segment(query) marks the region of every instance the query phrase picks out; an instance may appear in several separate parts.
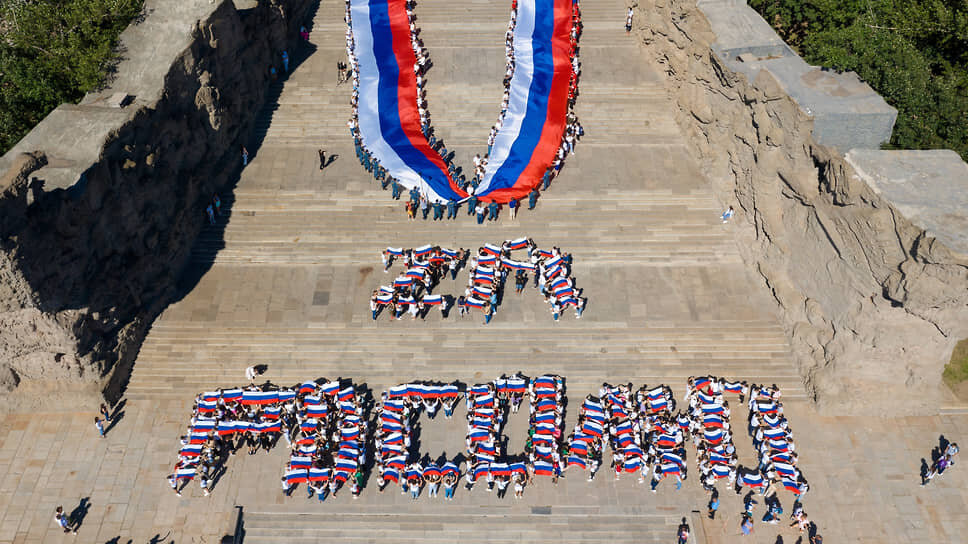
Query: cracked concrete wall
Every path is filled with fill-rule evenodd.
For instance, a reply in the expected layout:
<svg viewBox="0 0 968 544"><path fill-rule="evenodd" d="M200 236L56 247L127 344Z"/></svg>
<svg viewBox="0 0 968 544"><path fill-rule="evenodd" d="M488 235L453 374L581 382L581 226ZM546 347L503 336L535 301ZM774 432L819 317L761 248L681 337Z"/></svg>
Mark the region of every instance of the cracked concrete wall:
<svg viewBox="0 0 968 544"><path fill-rule="evenodd" d="M771 292L793 347L795 360L808 391L822 412L836 414L905 415L938 413L941 373L958 339L968 336L968 256L954 252L913 224L865 184L837 151L817 144L812 137L813 120L799 108L767 71L760 71L753 82L723 66L711 49L716 37L693 0L641 0L636 3L636 31L668 79L672 95L679 108L678 120L721 201L738 209L733 228L743 258Z"/></svg>
<svg viewBox="0 0 968 544"><path fill-rule="evenodd" d="M263 0L238 10L232 1L187 0L175 3L148 0L146 20L130 26L121 36L128 49L110 88L88 95L79 105L62 105L0 160L0 209L0 400L0 410L96 407L103 395L115 400L121 392L150 323L175 296L177 282L204 221L204 208L214 192L239 172L240 147L264 101L270 80L268 69L283 49L293 50L299 39L298 30L313 4L311 0ZM122 109L105 104L118 90L134 96L134 103Z"/></svg>

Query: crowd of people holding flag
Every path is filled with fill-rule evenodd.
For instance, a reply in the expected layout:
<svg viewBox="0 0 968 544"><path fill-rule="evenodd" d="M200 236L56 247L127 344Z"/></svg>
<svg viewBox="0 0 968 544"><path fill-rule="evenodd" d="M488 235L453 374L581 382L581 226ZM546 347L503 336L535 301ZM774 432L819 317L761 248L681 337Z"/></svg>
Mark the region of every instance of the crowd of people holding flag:
<svg viewBox="0 0 968 544"><path fill-rule="evenodd" d="M385 274L389 271L396 260L401 260L404 266L403 272L394 279L392 286L381 286L371 294L370 305L372 319L376 320L382 311L387 310L392 319L400 320L405 313L409 313L412 319L425 318L432 307L439 307L443 316L447 315L449 297L433 293L433 289L449 274L454 279L458 270L466 260L468 254L463 248L455 250L427 244L416 248L408 249L389 247L381 254Z"/></svg>
<svg viewBox="0 0 968 544"><path fill-rule="evenodd" d="M386 189L392 189L394 199L399 199L404 188L412 190L406 209L413 219L419 205L425 220L430 207L434 208L434 219L443 219L442 209L446 206L448 219L457 217L457 210L464 201L472 211L479 203L508 204L516 211L518 202L527 195L532 209L540 189L545 191L584 132L573 110L577 98L580 69L578 45L583 28L578 0L553 0L549 2L513 0L506 38L506 67L501 112L488 137L486 155L475 157L474 171L470 178L453 162L454 155L435 134L431 124L425 89L427 71L431 65L427 51L418 35L414 0L393 0L374 6L363 0L346 0L346 48L353 80L352 114L348 124L360 163ZM525 126L537 137L517 138ZM408 40L398 40L397 34L408 34ZM527 24L517 25L521 16Z"/></svg>
<svg viewBox="0 0 968 544"><path fill-rule="evenodd" d="M561 476L565 467L562 462L561 448L563 436L562 431L565 413L565 379L556 375L543 375L531 381L529 393L531 399L529 419L529 436L525 449L535 475L551 476L556 483Z"/></svg>
<svg viewBox="0 0 968 544"><path fill-rule="evenodd" d="M639 484L650 478L653 493L665 478L675 478L677 490L687 476L685 444L690 438L697 451L697 465L703 487L717 497L716 484L724 479L739 493L746 487L744 522L752 526L753 493L761 493L767 508L763 522L777 523L783 511L776 493L784 488L796 496L791 519L803 529L809 524L800 499L809 487L800 471L792 432L784 415L779 388L706 376L688 378L683 409L678 411L671 389L664 385L634 389L632 384L602 384L597 396L587 395L577 411L577 421L566 437L564 433L566 394L564 377L548 374L533 378L518 373L468 387L458 382L410 382L388 388L382 395L370 420L365 400L349 381L310 380L292 387L277 387L270 383L204 392L196 396L187 433L182 436L178 459L168 481L177 495L193 480L198 480L202 492L208 497L230 454L246 447L250 455L274 448L282 437L290 449L281 488L288 497L299 484L305 484L308 498L323 501L347 485L356 499L371 469L381 493L392 483L416 500L423 492L434 499L442 485L445 500L452 500L462 475L469 491L483 478L487 488L502 497L513 487L515 498L522 498L526 486L537 476L560 477L577 470L586 471L591 481L602 465L606 445L611 451L611 465L616 479L637 472ZM413 444L419 416L452 418L463 397L466 401L465 451L454 458L421 456ZM727 395L736 395L748 408L747 427L759 461L755 467L740 466L733 440L735 429L730 423L731 410ZM508 454L502 435L508 417L517 412L528 398L529 429L523 455ZM367 441L372 439L374 447L371 466Z"/></svg>
<svg viewBox="0 0 968 544"><path fill-rule="evenodd" d="M791 430L784 416L779 387L728 381L724 379L706 376L688 378L686 400L689 406L690 430L699 454L698 462L704 488L715 493L716 480L726 479L738 495L747 487L751 492L744 501L745 509L743 522L752 528L753 491L763 495L766 508L762 521L776 524L783 510L776 492L781 488L790 491L796 497L791 520L803 531L808 521L800 503L801 496L809 489L808 483L797 466L797 456ZM723 398L726 393L738 395L742 404L748 395L748 431L756 451L758 462L756 467L739 466L732 440L732 430L729 423L730 411L728 401Z"/></svg>
<svg viewBox="0 0 968 544"><path fill-rule="evenodd" d="M685 398L689 420L688 431L697 450L697 466L704 489L712 492L717 481L726 478L730 485L736 484L738 460L732 438L732 429L730 423L730 409L728 401L724 397L724 391L744 395L748 392L748 387L745 383L728 381L711 377L690 377L687 382L687 390Z"/></svg>
<svg viewBox="0 0 968 544"><path fill-rule="evenodd" d="M798 497L809 489L808 484L797 466L798 456L795 450L795 445L792 432L783 413L780 390L775 385L769 386L753 384L750 389L749 408L749 431L760 458L758 469L766 477L767 485L773 484L781 486Z"/></svg>
<svg viewBox="0 0 968 544"><path fill-rule="evenodd" d="M362 399L358 398L352 384L340 389L339 382L326 382L322 384L310 381L301 384L296 391L290 409L295 413L296 425L284 431L291 448L291 456L281 483L287 497L299 483L305 483L309 499L315 494L321 503L330 494L335 496L339 489L349 480L353 498L358 498L363 481L363 467L366 456L366 442L368 422L364 415Z"/></svg>
<svg viewBox="0 0 968 544"><path fill-rule="evenodd" d="M445 489L445 500L452 500L460 470L455 462L443 460L440 464L431 462L423 463L411 455L411 440L413 426L421 411L433 420L442 406L446 418L450 419L461 394L457 384L411 383L392 387L382 395L381 403L376 410L377 426L375 437L375 463L378 487L381 493L391 482L401 485L401 493L410 493L413 500L417 499L425 485L429 496L436 498L441 482Z"/></svg>
<svg viewBox="0 0 968 544"><path fill-rule="evenodd" d="M270 450L284 437L292 453L281 485L288 495L298 483L306 483L311 496L315 492L322 501L329 492L334 493L349 479L355 496L359 493L361 459L365 457L366 420L362 403L351 384L341 387L339 382L321 380L320 383L310 381L291 388L278 388L268 383L262 386L251 385L243 387L205 392L196 397L187 433L181 437L181 448L173 471L168 478L173 491L178 495L191 480L197 479L205 495L209 495L230 454L246 446L251 456L261 449Z"/></svg>
<svg viewBox="0 0 968 544"><path fill-rule="evenodd" d="M465 249L454 250L428 244L415 248L387 247L381 255L384 272L388 273L399 260L403 265L402 272L394 278L392 285L383 285L372 292L370 299L371 318L375 321L384 311L393 319L398 320L408 313L412 319L425 318L433 307L440 307L442 317L447 317L452 306L456 304L461 318L473 310L480 310L484 316L484 324L489 323L503 299L506 280L513 272L515 279L515 291L520 294L528 283L529 273L549 306L553 318L556 322L567 308L574 308L576 318L580 318L587 302L571 275L572 256L555 247L550 250L539 249L533 239L523 237L512 240L506 240L500 245L486 243L472 256ZM433 292L448 275L455 280L458 270L467 267L469 279L463 295L456 297ZM518 251L526 251L527 255L517 255Z"/></svg>
<svg viewBox="0 0 968 544"><path fill-rule="evenodd" d="M488 492L497 489L498 498L504 498L509 486L514 485L514 498L521 498L525 487L530 480L530 473L526 464L521 460L511 460L503 450L501 437L506 415L517 411L526 393L528 379L519 373L509 378L505 376L491 382L472 386L467 390L467 431L465 440L468 469L466 476L466 489L471 490L476 482L482 477L486 478Z"/></svg>
<svg viewBox="0 0 968 544"><path fill-rule="evenodd" d="M556 322L567 307L575 308L575 318L580 318L588 300L581 297L582 290L577 288L571 274L572 256L555 247L550 250L539 249L534 241L528 237L505 241L502 245L485 244L468 263L469 280L463 296L458 299L458 305L463 315L464 309L479 309L484 315L485 324L489 323L503 297L506 278L513 272L515 276L517 293L522 291L521 287L527 283L527 273L533 274L534 285L539 288L551 312L553 318ZM514 251L527 250L527 259L515 258Z"/></svg>

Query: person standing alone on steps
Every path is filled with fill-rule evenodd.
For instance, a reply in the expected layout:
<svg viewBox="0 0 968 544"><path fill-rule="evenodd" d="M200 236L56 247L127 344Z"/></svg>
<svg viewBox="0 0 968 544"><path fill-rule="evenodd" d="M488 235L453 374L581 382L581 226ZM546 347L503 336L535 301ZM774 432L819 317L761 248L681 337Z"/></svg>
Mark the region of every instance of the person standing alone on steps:
<svg viewBox="0 0 968 544"><path fill-rule="evenodd" d="M326 163L325 160L325 153L323 149L319 149L318 151L319 161L319 169L322 170L324 169Z"/></svg>

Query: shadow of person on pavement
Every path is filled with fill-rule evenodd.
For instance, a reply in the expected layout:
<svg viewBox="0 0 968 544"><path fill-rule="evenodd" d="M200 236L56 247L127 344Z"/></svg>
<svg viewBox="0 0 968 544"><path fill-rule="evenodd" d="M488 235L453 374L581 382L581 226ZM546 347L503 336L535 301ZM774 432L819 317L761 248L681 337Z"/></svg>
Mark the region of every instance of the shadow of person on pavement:
<svg viewBox="0 0 968 544"><path fill-rule="evenodd" d="M79 505L70 513L68 518L72 528L76 531L80 527L90 508L90 497L81 498Z"/></svg>

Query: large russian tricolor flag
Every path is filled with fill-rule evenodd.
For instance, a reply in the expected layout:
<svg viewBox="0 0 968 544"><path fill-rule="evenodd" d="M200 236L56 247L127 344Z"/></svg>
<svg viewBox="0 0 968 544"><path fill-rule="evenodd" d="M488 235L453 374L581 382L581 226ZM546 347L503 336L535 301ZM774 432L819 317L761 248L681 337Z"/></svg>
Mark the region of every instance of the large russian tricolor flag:
<svg viewBox="0 0 968 544"><path fill-rule="evenodd" d="M352 33L355 40L359 79L359 94L358 115L360 135L364 145L390 174L407 188L417 187L432 201L460 200L468 196L457 185L448 172L448 168L439 154L432 149L423 133L417 103L417 87L414 69L416 59L411 40L410 25L404 0L351 0Z"/></svg>
<svg viewBox="0 0 968 544"><path fill-rule="evenodd" d="M510 99L502 127L496 137L486 168L483 180L475 193L484 199L507 202L514 198L522 198L533 188L538 186L560 147L565 127L568 104L568 90L571 73L571 52L570 35L572 28L573 0L520 0L518 4L518 14L513 40L515 67L510 84Z"/></svg>

